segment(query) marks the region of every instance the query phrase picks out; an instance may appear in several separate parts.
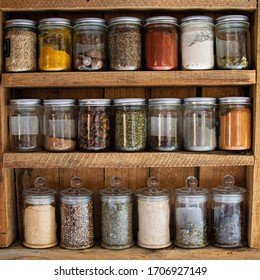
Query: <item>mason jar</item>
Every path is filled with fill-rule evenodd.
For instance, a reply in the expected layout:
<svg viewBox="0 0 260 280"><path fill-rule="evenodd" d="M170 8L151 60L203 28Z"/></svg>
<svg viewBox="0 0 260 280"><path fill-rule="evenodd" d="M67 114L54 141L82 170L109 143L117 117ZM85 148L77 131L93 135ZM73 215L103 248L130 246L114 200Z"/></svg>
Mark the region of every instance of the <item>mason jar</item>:
<svg viewBox="0 0 260 280"><path fill-rule="evenodd" d="M233 69L237 70L242 69L246 69L250 67L251 60L250 41L250 32L249 27L250 25L248 17L244 15L226 15L226 16L217 17L215 26L216 32L216 62L218 69Z"/></svg>
<svg viewBox="0 0 260 280"><path fill-rule="evenodd" d="M109 99L79 99L78 122L78 143L80 151L106 151L110 150L111 146L111 100Z"/></svg>
<svg viewBox="0 0 260 280"><path fill-rule="evenodd" d="M180 29L181 31L180 39L182 64L182 69L187 70L206 70L214 68L214 41L213 18L206 16L190 16L181 19Z"/></svg>
<svg viewBox="0 0 260 280"><path fill-rule="evenodd" d="M109 22L109 48L110 66L110 70L140 70L142 67L142 26L141 19L134 17L118 17L112 18Z"/></svg>
<svg viewBox="0 0 260 280"><path fill-rule="evenodd" d="M245 195L246 193L246 189L238 186L234 186L234 179L232 175L227 175L223 177L222 186L217 187L211 189L212 195L211 217L213 232L213 244L218 247L231 248L237 247L241 247L246 245L246 211L245 207L246 203Z"/></svg>
<svg viewBox="0 0 260 280"><path fill-rule="evenodd" d="M77 146L77 140L76 142L77 135L76 131L77 125L77 119L76 106L75 104L76 100L72 99L47 99L43 101L44 111L43 123L44 137L44 147L46 151L57 152L66 152L75 151Z"/></svg>
<svg viewBox="0 0 260 280"><path fill-rule="evenodd" d="M10 150L18 152L26 152L37 151L42 150L43 146L42 123L42 108L40 99L11 99L9 103L9 132Z"/></svg>
<svg viewBox="0 0 260 280"><path fill-rule="evenodd" d="M39 50L38 67L40 71L71 71L72 53L72 30L71 21L67 19L61 18L44 18L39 21L38 29L39 31Z"/></svg>
<svg viewBox="0 0 260 280"><path fill-rule="evenodd" d="M47 248L55 246L58 243L57 238L56 209L56 191L45 186L45 179L42 177L38 177L34 183L34 187L32 188L25 189L22 194L23 198L23 234L24 232L23 241L23 245L30 248Z"/></svg>
<svg viewBox="0 0 260 280"><path fill-rule="evenodd" d="M37 53L37 31L36 22L31 20L21 19L13 19L5 21L4 32L4 64L6 72L32 72L37 70L37 61L36 57Z"/></svg>
<svg viewBox="0 0 260 280"><path fill-rule="evenodd" d="M182 146L182 114L181 99L177 98L156 98L152 99L149 99L148 108L148 143L150 151L179 151Z"/></svg>
<svg viewBox="0 0 260 280"><path fill-rule="evenodd" d="M174 70L178 68L178 30L177 19L173 17L167 16L154 16L146 19L144 24L145 36L145 68L148 70Z"/></svg>
<svg viewBox="0 0 260 280"><path fill-rule="evenodd" d="M115 119L114 123L115 127L115 150L120 151L143 151L146 149L147 131L147 112L146 99L140 98L124 98L120 99L114 99Z"/></svg>
<svg viewBox="0 0 260 280"><path fill-rule="evenodd" d="M101 246L108 249L125 249L134 246L133 235L133 191L128 189L121 186L121 178L115 175L111 180L111 187L106 188L99 191L100 195L101 205Z"/></svg>
<svg viewBox="0 0 260 280"><path fill-rule="evenodd" d="M107 65L107 32L106 21L101 18L80 18L76 20L75 19L74 28L73 52L74 56L74 70L84 71L105 70Z"/></svg>
<svg viewBox="0 0 260 280"><path fill-rule="evenodd" d="M216 98L206 97L192 97L190 98L184 98L184 104L183 127L183 137L184 149L190 151L211 151L216 149L217 145L216 122Z"/></svg>
<svg viewBox="0 0 260 280"><path fill-rule="evenodd" d="M80 178L75 176L71 180L71 187L67 189L62 190L59 192L60 202L60 245L65 248L70 249L85 249L93 246L94 244L93 200L93 192L90 190L82 186L82 182Z"/></svg>

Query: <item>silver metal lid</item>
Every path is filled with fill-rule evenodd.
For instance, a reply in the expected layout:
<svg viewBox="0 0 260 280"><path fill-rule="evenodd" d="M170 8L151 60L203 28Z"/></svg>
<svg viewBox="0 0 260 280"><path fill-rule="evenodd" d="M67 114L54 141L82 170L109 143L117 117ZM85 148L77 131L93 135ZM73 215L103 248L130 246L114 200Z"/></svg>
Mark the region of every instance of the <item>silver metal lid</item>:
<svg viewBox="0 0 260 280"><path fill-rule="evenodd" d="M155 17L150 17L146 19L145 20L145 26L150 24L159 23L165 23L177 25L177 19L173 17L169 16L153 16Z"/></svg>
<svg viewBox="0 0 260 280"><path fill-rule="evenodd" d="M154 99L149 99L148 101L149 106L168 105L180 105L181 103L181 99L179 98L152 98Z"/></svg>
<svg viewBox="0 0 260 280"><path fill-rule="evenodd" d="M191 98L186 98L182 99L184 100L184 105L198 104L205 105L215 105L216 103L216 98L210 97L189 97Z"/></svg>
<svg viewBox="0 0 260 280"><path fill-rule="evenodd" d="M142 20L140 18L132 17L115 17L117 18L113 18L109 21L109 25L119 24L130 23L128 24L133 24L142 25Z"/></svg>
<svg viewBox="0 0 260 280"><path fill-rule="evenodd" d="M23 19L13 19L11 20L7 20L5 23L5 27L3 28L16 27L25 27L36 28L36 22L31 20Z"/></svg>
<svg viewBox="0 0 260 280"><path fill-rule="evenodd" d="M11 99L9 102L10 106L15 106L19 105L24 106L28 105L31 106L40 105L41 103L41 99Z"/></svg>
<svg viewBox="0 0 260 280"><path fill-rule="evenodd" d="M248 16L242 15L226 15L224 16L223 16L216 18L216 25L218 24L225 23L229 23L233 22L234 23L241 22L245 23L249 25L249 20Z"/></svg>
<svg viewBox="0 0 260 280"><path fill-rule="evenodd" d="M74 23L74 28L80 27L84 25L90 26L88 25L95 26L99 26L106 27L106 21L104 19L100 18L89 17L87 18L80 18L75 20Z"/></svg>
<svg viewBox="0 0 260 280"><path fill-rule="evenodd" d="M76 101L75 99L45 99L47 100L43 100L43 105L48 106L70 106L75 105Z"/></svg>
<svg viewBox="0 0 260 280"><path fill-rule="evenodd" d="M61 18L44 18L39 21L39 25L38 26L39 28L46 25L63 25L69 27L71 27L71 21L69 19Z"/></svg>
<svg viewBox="0 0 260 280"><path fill-rule="evenodd" d="M251 104L251 98L249 97L234 96L232 97L223 97L218 99L220 105L221 104Z"/></svg>
<svg viewBox="0 0 260 280"><path fill-rule="evenodd" d="M110 106L111 104L111 99L80 99L79 102L79 106Z"/></svg>
<svg viewBox="0 0 260 280"><path fill-rule="evenodd" d="M126 106L130 105L128 106L135 105L146 105L146 99L142 98L123 98L119 99L114 99L114 106Z"/></svg>
<svg viewBox="0 0 260 280"><path fill-rule="evenodd" d="M185 17L181 19L181 25L182 23L193 22L205 22L213 24L213 18L212 18L208 16L204 16L198 15L200 16L191 16Z"/></svg>

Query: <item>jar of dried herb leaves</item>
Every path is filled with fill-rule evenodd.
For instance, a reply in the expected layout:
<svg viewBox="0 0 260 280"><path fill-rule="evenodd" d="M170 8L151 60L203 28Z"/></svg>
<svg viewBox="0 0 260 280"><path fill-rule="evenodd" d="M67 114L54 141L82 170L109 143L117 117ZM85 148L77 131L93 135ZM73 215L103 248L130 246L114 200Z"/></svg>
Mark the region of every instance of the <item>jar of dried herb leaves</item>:
<svg viewBox="0 0 260 280"><path fill-rule="evenodd" d="M31 248L47 248L55 246L58 243L57 238L56 209L55 211L56 203L56 191L45 186L45 180L43 177L39 177L35 180L33 188L25 189L22 194L23 198L23 229L24 233L23 242L24 246Z"/></svg>
<svg viewBox="0 0 260 280"><path fill-rule="evenodd" d="M81 179L78 177L73 177L71 180L71 187L67 189L59 191L60 201L60 223L61 221L60 230L60 245L65 248L70 249L85 249L90 247L94 245L94 233L93 210L93 192L87 188L83 188Z"/></svg>
<svg viewBox="0 0 260 280"><path fill-rule="evenodd" d="M246 201L245 199L246 189L240 187L234 186L234 179L231 175L227 175L223 177L222 186L217 187L212 189L212 196L211 219L213 231L213 241L215 246L227 248L241 247L246 245L246 220L245 209Z"/></svg>
<svg viewBox="0 0 260 280"><path fill-rule="evenodd" d="M208 245L207 215L208 201L208 190L197 187L197 179L190 175L187 179L187 187L180 188L175 190L174 211L174 244L179 247L186 248L199 248L204 247Z"/></svg>
<svg viewBox="0 0 260 280"><path fill-rule="evenodd" d="M172 244L170 235L170 201L171 193L167 189L159 187L159 177L150 177L148 180L148 187L141 189L136 191L137 200L138 216L138 231L137 233L138 243L141 247L155 249L164 248L169 246Z"/></svg>
<svg viewBox="0 0 260 280"><path fill-rule="evenodd" d="M177 98L156 98L152 99L149 99L148 110L148 141L149 149L153 151L177 151L181 149L182 145L182 116L181 99Z"/></svg>
<svg viewBox="0 0 260 280"><path fill-rule="evenodd" d="M111 147L111 134L110 130L111 112L111 99L79 99L78 122L78 142L80 151L108 151Z"/></svg>
<svg viewBox="0 0 260 280"><path fill-rule="evenodd" d="M112 18L109 22L109 48L110 66L110 70L140 70L142 66L142 40L141 19L134 17L118 17Z"/></svg>
<svg viewBox="0 0 260 280"><path fill-rule="evenodd" d="M37 51L37 31L36 22L31 20L21 19L15 19L11 20L6 20L4 28L5 33L4 36L4 62L6 72L31 72L37 70L37 57L36 59Z"/></svg>
<svg viewBox="0 0 260 280"><path fill-rule="evenodd" d="M121 178L116 176L111 179L111 187L104 189L100 190L101 208L101 231L102 235L101 242L101 246L108 249L123 249L127 248L132 247L134 243L133 240L133 191L132 191L121 186Z"/></svg>
<svg viewBox="0 0 260 280"><path fill-rule="evenodd" d="M250 32L249 27L250 25L248 16L242 15L225 15L217 18L215 27L216 31L216 61L218 69L233 69L237 70L242 69L246 69L250 67L251 54L250 53Z"/></svg>
<svg viewBox="0 0 260 280"><path fill-rule="evenodd" d="M42 150L43 146L42 123L42 108L40 99L11 99L9 103L9 128L10 150L18 152L26 152L37 151Z"/></svg>
<svg viewBox="0 0 260 280"><path fill-rule="evenodd" d="M140 98L124 98L120 99L114 99L115 115L115 122L114 120L115 128L115 149L118 151L143 151L146 149L147 129L147 112L146 99Z"/></svg>

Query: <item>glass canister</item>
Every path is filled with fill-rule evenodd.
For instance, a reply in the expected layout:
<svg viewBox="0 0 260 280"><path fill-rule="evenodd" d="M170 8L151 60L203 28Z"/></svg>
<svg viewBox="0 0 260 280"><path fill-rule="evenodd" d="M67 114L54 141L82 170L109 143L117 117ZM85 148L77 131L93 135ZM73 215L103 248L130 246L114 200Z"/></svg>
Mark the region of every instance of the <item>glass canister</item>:
<svg viewBox="0 0 260 280"><path fill-rule="evenodd" d="M105 151L110 150L111 144L111 132L110 128L111 116L111 99L79 99L78 124L78 142L80 151Z"/></svg>
<svg viewBox="0 0 260 280"><path fill-rule="evenodd" d="M46 18L40 20L38 25L39 35L39 52L38 67L40 71L71 71L72 51L72 38L71 31L72 33L71 21L67 19L61 18Z"/></svg>
<svg viewBox="0 0 260 280"><path fill-rule="evenodd" d="M11 99L9 103L9 128L10 150L18 152L26 152L37 151L42 150L43 146L42 123L42 108L40 99Z"/></svg>
<svg viewBox="0 0 260 280"><path fill-rule="evenodd" d="M141 247L155 249L164 248L169 246L172 244L170 235L170 201L171 193L167 189L159 187L159 177L150 177L148 180L148 187L141 189L136 191L137 200L138 216L138 231L137 233L138 243Z"/></svg>
<svg viewBox="0 0 260 280"><path fill-rule="evenodd" d="M182 146L182 116L181 99L177 98L155 98L153 99L149 99L148 110L148 141L149 149L153 151L179 151Z"/></svg>
<svg viewBox="0 0 260 280"><path fill-rule="evenodd" d="M213 231L213 241L215 246L229 248L245 246L246 244L246 224L245 209L246 201L245 199L246 189L240 187L234 186L234 179L231 175L227 175L223 177L222 186L217 187L212 189L212 196L211 219Z"/></svg>
<svg viewBox="0 0 260 280"><path fill-rule="evenodd" d="M115 115L115 122L114 120L115 128L115 149L118 151L143 151L146 149L147 131L147 112L146 99L140 98L124 98L120 99L114 99Z"/></svg>
<svg viewBox="0 0 260 280"><path fill-rule="evenodd" d="M58 242L56 233L57 229L56 218L56 209L55 211L56 203L56 191L45 186L45 179L42 177L38 177L34 183L34 187L24 190L22 194L23 196L23 218L24 240L23 242L24 246L32 248L47 248L55 246Z"/></svg>
<svg viewBox="0 0 260 280"><path fill-rule="evenodd" d="M65 248L70 249L85 249L90 247L94 245L94 233L93 210L93 193L92 191L82 187L82 180L78 177L73 177L71 180L71 187L67 189L59 191L60 201L60 219L61 224L60 233L60 245Z"/></svg>
<svg viewBox="0 0 260 280"><path fill-rule="evenodd" d="M184 98L184 105L183 128L183 135L184 149L190 151L210 151L214 150L217 146L216 123L216 98L206 97L192 97L190 98Z"/></svg>
<svg viewBox="0 0 260 280"><path fill-rule="evenodd" d="M101 18L82 18L75 20L74 29L73 51L74 55L74 69L82 71L105 70L107 65L107 32L106 21Z"/></svg>
<svg viewBox="0 0 260 280"><path fill-rule="evenodd" d="M72 99L49 99L43 101L44 109L43 125L44 129L44 147L46 151L57 152L64 152L75 151L77 146L77 140L76 142L77 134L76 130L77 126L77 117L76 106L75 104L76 100Z"/></svg>
<svg viewBox="0 0 260 280"><path fill-rule="evenodd" d="M146 18L144 27L145 31L145 65L146 69L151 70L174 70L178 68L178 30L177 19L173 17L167 16L158 16L154 17Z"/></svg>
<svg viewBox="0 0 260 280"><path fill-rule="evenodd" d="M121 177L114 176L111 180L111 187L101 190L100 189L101 209L101 229L102 235L101 246L108 249L125 249L134 246L133 237L133 191L132 191L121 186Z"/></svg>
<svg viewBox="0 0 260 280"><path fill-rule="evenodd" d="M249 97L236 97L227 97L219 98L219 127L220 125L218 141L219 149L224 150L246 150L251 148L252 127L252 123L251 100Z"/></svg>
<svg viewBox="0 0 260 280"><path fill-rule="evenodd" d="M142 40L141 19L134 17L118 17L112 18L109 22L109 48L110 66L110 70L140 70L142 66Z"/></svg>
<svg viewBox="0 0 260 280"><path fill-rule="evenodd" d="M6 20L4 28L4 62L6 72L31 72L37 70L37 61L36 57L37 49L37 31L36 22L31 20L21 19L15 19L11 20Z"/></svg>
<svg viewBox="0 0 260 280"><path fill-rule="evenodd" d="M181 32L181 51L182 65L182 69L187 70L206 70L214 68L214 41L213 18L206 16L190 16L182 19L181 20L180 28Z"/></svg>
<svg viewBox="0 0 260 280"><path fill-rule="evenodd" d="M216 32L216 64L219 69L245 69L249 68L251 59L250 42L250 33L249 26L250 26L248 17L243 15L229 15L225 16L217 17L215 26Z"/></svg>
<svg viewBox="0 0 260 280"><path fill-rule="evenodd" d="M186 183L187 187L180 188L175 190L174 211L174 244L179 247L186 248L199 248L204 247L208 245L208 233L207 226L208 222L207 218L208 198L208 190L201 188L197 186L197 180L194 176L189 176Z"/></svg>

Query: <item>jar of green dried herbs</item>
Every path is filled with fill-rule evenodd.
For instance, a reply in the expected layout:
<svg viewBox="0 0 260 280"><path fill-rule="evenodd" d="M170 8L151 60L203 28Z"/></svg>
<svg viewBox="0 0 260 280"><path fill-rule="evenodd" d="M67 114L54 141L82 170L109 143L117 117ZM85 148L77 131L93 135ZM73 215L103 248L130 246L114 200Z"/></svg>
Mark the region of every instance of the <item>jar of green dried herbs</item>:
<svg viewBox="0 0 260 280"><path fill-rule="evenodd" d="M115 150L120 151L143 151L146 149L147 133L147 112L146 99L140 98L124 98L120 99L114 99L115 117L115 122L114 120L115 128Z"/></svg>
<svg viewBox="0 0 260 280"><path fill-rule="evenodd" d="M101 208L101 231L102 233L101 246L105 248L112 249L124 249L133 246L133 226L132 222L133 218L133 191L132 191L121 186L121 178L116 176L111 179L111 187L104 189L100 190Z"/></svg>
<svg viewBox="0 0 260 280"><path fill-rule="evenodd" d="M179 247L186 248L199 248L204 247L208 245L207 226L207 216L208 194L208 190L203 188L197 187L197 179L192 176L188 176L186 184L188 186L181 188L175 190L174 213L174 244Z"/></svg>

